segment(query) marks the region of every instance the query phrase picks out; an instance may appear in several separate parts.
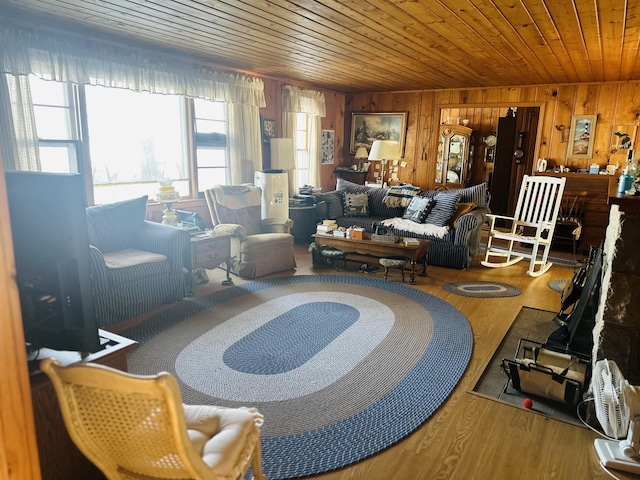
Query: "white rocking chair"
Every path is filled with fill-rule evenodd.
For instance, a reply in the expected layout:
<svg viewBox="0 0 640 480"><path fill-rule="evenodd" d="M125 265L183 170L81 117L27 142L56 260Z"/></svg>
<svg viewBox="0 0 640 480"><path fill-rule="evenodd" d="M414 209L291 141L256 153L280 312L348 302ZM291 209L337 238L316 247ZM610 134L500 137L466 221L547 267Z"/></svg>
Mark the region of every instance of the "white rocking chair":
<svg viewBox="0 0 640 480"><path fill-rule="evenodd" d="M489 214L490 229L485 256L485 260L480 263L485 266L495 268L511 266L525 258L530 258L530 265L527 274L534 277L542 275L553 265L547 260L565 185L566 178L524 175L513 217ZM514 252L514 245L517 241L520 246L531 245L531 253ZM507 221L507 228L497 229L495 222L500 219ZM506 246L493 244L496 239L507 241ZM490 257L499 257L502 261L490 261ZM539 248L542 248L542 256L538 260Z"/></svg>

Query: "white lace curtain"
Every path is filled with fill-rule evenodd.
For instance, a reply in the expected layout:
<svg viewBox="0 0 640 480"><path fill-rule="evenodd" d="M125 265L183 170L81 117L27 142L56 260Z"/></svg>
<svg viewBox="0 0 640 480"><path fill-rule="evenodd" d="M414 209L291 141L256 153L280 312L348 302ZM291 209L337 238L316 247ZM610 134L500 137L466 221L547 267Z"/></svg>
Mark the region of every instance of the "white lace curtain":
<svg viewBox="0 0 640 480"><path fill-rule="evenodd" d="M309 128L308 133L309 157L309 182L313 185L320 185L321 181L320 175L321 153L321 118L326 116L326 106L324 93L310 90L302 90L294 86L286 85L283 88L283 137L294 138L294 148L295 150L296 126L296 114L302 113L307 115Z"/></svg>
<svg viewBox="0 0 640 480"><path fill-rule="evenodd" d="M43 79L86 85L95 85L161 94L181 95L215 101L222 101L229 104L230 131L239 132L229 140L232 162L244 161L242 167L232 166L232 181L240 184L249 173L239 173L242 168L250 167L255 170L262 169L259 108L266 106L263 80L243 75L216 71L204 66L182 62L159 55L145 54L126 48L101 44L87 40L18 28L0 24L0 72L16 76L36 75Z"/></svg>

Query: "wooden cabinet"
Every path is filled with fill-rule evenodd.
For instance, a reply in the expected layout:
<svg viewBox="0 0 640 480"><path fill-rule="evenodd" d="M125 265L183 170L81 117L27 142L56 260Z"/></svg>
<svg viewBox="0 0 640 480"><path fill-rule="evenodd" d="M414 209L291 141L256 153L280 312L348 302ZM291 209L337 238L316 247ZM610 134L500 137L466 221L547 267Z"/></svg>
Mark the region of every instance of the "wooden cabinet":
<svg viewBox="0 0 640 480"><path fill-rule="evenodd" d="M436 164L435 179L436 186L450 185L466 185L470 162L469 157L471 129L460 125L446 125L440 125L438 144L438 156Z"/></svg>
<svg viewBox="0 0 640 480"><path fill-rule="evenodd" d="M230 248L231 235L221 234L211 236L207 233L200 235L191 236L191 271L192 275L189 276L190 282L187 286L187 295L193 295L193 272L200 268L213 270L223 263L226 263L226 280L221 284L226 285L234 284L230 278L231 255Z"/></svg>
<svg viewBox="0 0 640 480"><path fill-rule="evenodd" d="M543 173L535 173L538 175L561 177L566 177L565 192L572 192L587 191L588 193L585 205L585 212L583 220L583 227L579 246L579 250L584 253L588 251L590 246L598 246L604 238L609 219L609 181L613 179L614 183L618 179L611 176L605 175L574 173L556 173L547 172Z"/></svg>

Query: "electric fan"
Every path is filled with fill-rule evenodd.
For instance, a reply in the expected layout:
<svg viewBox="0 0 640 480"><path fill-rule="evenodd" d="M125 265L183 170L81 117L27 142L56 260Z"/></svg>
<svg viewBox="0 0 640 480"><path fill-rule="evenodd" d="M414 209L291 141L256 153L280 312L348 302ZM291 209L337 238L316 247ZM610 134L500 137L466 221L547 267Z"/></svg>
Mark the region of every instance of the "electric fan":
<svg viewBox="0 0 640 480"><path fill-rule="evenodd" d="M626 438L620 441L600 439L594 441L596 451L603 466L628 472L640 474L640 411L639 404L640 396L636 387L630 386L623 376L616 363L605 359L597 362L592 375L592 385L596 415L607 436L619 439L626 436Z"/></svg>

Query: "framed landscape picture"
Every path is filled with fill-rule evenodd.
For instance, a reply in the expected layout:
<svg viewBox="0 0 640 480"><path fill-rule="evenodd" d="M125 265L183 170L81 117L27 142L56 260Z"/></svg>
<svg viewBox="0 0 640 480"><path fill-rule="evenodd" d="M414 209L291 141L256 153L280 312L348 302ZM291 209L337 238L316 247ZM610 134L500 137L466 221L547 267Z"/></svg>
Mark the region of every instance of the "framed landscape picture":
<svg viewBox="0 0 640 480"><path fill-rule="evenodd" d="M394 140L399 142L401 154L403 156L407 123L407 112L365 112L361 113L352 113L352 119L350 145L350 153L354 155L359 147L364 147L369 151L374 140Z"/></svg>
<svg viewBox="0 0 640 480"><path fill-rule="evenodd" d="M575 158L588 159L592 158L595 135L595 128L597 117L596 115L573 115L570 130L567 158Z"/></svg>

